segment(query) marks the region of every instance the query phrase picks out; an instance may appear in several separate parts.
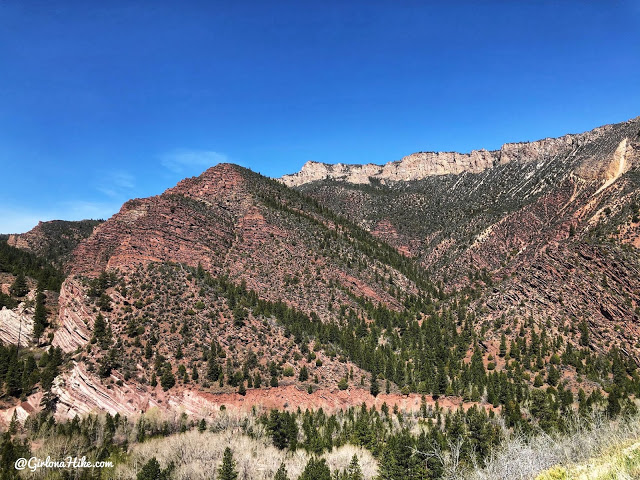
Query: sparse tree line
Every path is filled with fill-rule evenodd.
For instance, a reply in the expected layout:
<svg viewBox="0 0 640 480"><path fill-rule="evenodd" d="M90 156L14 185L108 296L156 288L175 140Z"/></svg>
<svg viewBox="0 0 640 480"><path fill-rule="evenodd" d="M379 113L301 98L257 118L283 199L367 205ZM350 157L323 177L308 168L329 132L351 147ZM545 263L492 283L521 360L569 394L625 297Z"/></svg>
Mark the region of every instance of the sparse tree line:
<svg viewBox="0 0 640 480"><path fill-rule="evenodd" d="M22 297L28 293L26 286L25 277L31 278L38 282L42 290L46 290L59 291L64 278L64 274L56 268L48 261L31 253L9 246L5 240L0 240L0 272L5 272L10 273L16 277L16 281L12 287L11 294L14 297ZM1 294L0 301L3 301Z"/></svg>
<svg viewBox="0 0 640 480"><path fill-rule="evenodd" d="M5 346L0 344L0 387L6 395L24 400L28 396L33 393L38 385L46 393L50 392L53 381L58 374L63 361L63 353L58 347L45 351L19 351L15 345Z"/></svg>
<svg viewBox="0 0 640 480"><path fill-rule="evenodd" d="M629 397L638 396L639 380L636 364L614 347L606 355L596 355L587 348L589 332L584 322L577 326L574 342L548 338L545 327L530 319L522 322L517 335L502 335L496 358L491 358L484 352L478 332L473 329L474 314L466 310L464 300L447 303L415 296L406 296L404 310L397 312L357 297L358 309L343 306L335 311L336 321L322 323L315 314L308 315L280 302L265 301L243 284L235 284L224 276L215 278L200 268L187 269L196 281L222 298L233 315L233 323L246 321L248 314L258 318L275 318L309 360L319 347L328 355L342 354L372 374L366 385L375 396L381 389L443 396L458 395L469 401L490 403L497 411L473 408L467 412L446 413L434 411L424 404L421 414L426 426L419 436L399 427L405 419L401 412L362 412L354 417L353 426L316 413L270 413L264 424L276 447L291 450L300 448L317 455L347 443L364 446L379 459L382 478L440 478L445 470L437 455L424 456L419 453L436 451L450 456L452 447L462 463L468 465L481 461L502 437L496 425L500 416L509 428L532 433L539 428L549 432L563 430L568 413L576 407L584 415L594 409L605 411L612 416L635 411ZM265 378L261 377L255 355L249 355L241 369L234 367L221 345L213 339L202 352L205 369L188 369L182 363L178 367L155 349L159 340L154 331L147 335L132 321L131 335L148 341L139 343L140 352L153 364L151 385L159 384L167 391L179 381L226 382L239 390L267 385L277 386L279 378L290 374L275 362L268 363ZM11 395L20 396L32 390L39 375L44 386L49 385L62 361L62 353L52 350L55 360L31 360L26 355L11 370L12 347L0 349L0 375L3 371L2 358L7 358L3 385ZM111 312L99 306L90 346L101 351L98 373L105 378L123 362L122 339L115 339L106 315ZM561 380L560 372L568 368L604 386L588 393L581 390L575 396ZM119 280L115 274L106 274L93 281L91 295L97 303L107 289L118 285ZM171 434L171 429L145 431L143 427L139 441L159 435ZM302 382L309 381L314 372L306 368L292 373ZM351 386L355 379L347 371L342 380ZM319 459L310 469L325 471ZM494 329L505 331L501 322L497 320ZM178 361L182 356L179 349L172 356ZM473 352L470 361L464 359L469 349ZM461 438L468 439L459 446L455 442ZM46 398L54 408L56 399Z"/></svg>
<svg viewBox="0 0 640 480"><path fill-rule="evenodd" d="M266 439L283 452L306 451L308 460L300 475L290 475L284 462L272 475L275 480L360 480L364 478L357 456L345 468L332 471L323 457L329 453L346 445L364 447L372 453L378 464L376 480L425 479L451 478L451 472L471 471L482 466L511 434L498 413L474 406L468 409L447 410L437 406L433 407L423 401L421 409L415 414L388 408L384 403L379 410L364 405L329 414L321 410L271 411L230 421L223 407L215 417L196 419L182 415L163 417L152 411L133 420L121 415L90 415L56 423L51 411L45 410L28 418L24 425L20 425L15 417L0 438L0 479L18 478L13 463L17 458L35 455L45 441L49 452L68 451L87 456L90 461L110 460L117 464L129 462L128 452L148 441L192 432L230 432L259 439ZM137 479L173 479L178 466L161 457L149 457L136 467ZM240 471L233 457L237 452L227 446L220 462L211 466L211 480L237 479ZM78 479L113 478L85 471L49 472L50 479L64 478L71 473ZM585 412L585 426L593 421L590 413ZM575 429L573 422L568 429L570 435ZM582 435L590 435L584 429Z"/></svg>
<svg viewBox="0 0 640 480"><path fill-rule="evenodd" d="M549 327L530 318L521 321L514 331L504 325L505 319L497 319L492 328L501 333L498 351L495 357L485 352L481 333L474 329L475 314L466 308L466 298L442 302L413 295L405 297L403 310L395 311L355 296L359 309L343 306L335 312L335 321L323 322L313 313L309 315L291 307L282 301L263 300L243 284L235 284L224 276L214 277L201 268L181 267L191 275L197 286L208 289L207 298L223 298L237 325L243 323L249 314L256 318L274 318L284 327L285 335L292 339L307 362L296 371L272 361L260 366L254 351L249 353L239 368L215 339L202 347L202 367L182 363L183 351L179 344L173 353L174 363L157 351L158 339L154 332L142 334L134 321L130 328L138 342L140 353L153 364L150 385L170 389L178 382L229 385L243 395L247 388L278 385L283 376L296 376L299 382L309 382L313 377L314 350L323 349L327 356L343 355L371 374L369 378L356 379L347 371L336 387L363 386L376 395L380 390L429 395L436 399L442 396L458 396L469 402L489 404L500 411L508 426L529 431L539 427L547 431L562 429L566 413L577 407L581 411L587 411L595 405L602 405L612 417L623 411L630 413L635 408L630 399L640 394L640 376L635 362L614 347L605 354L594 354L589 348L589 330L584 321L577 326L573 342L558 336L552 339L547 333ZM123 353L100 312L95 323L93 343L103 350L97 373L106 378L123 361ZM572 391L562 377L565 370L602 386L587 390ZM98 299L102 290L98 287L93 296ZM103 283L114 285L118 281L114 278ZM147 337L144 345L139 339Z"/></svg>
<svg viewBox="0 0 640 480"><path fill-rule="evenodd" d="M389 273L375 271L376 280L387 285L390 293L404 304L399 312L357 296L337 283L330 284L352 299L356 306L329 304L333 319L324 323L315 312L305 313L281 301L269 301L225 275L215 277L203 269L171 264L146 267L163 269L164 275L179 270L202 292L183 312L184 323L172 326L172 333L179 331L182 343L163 344L147 317L135 317L134 309L141 311L148 305L141 292L152 292L151 284L138 285L134 302L118 311L107 291L114 287L127 299L128 288L116 272L106 272L86 282L88 296L95 307L96 316L87 353L97 360L95 371L105 379L115 370L127 371L136 358L149 363L147 384L169 390L178 384L229 385L243 396L249 388L276 387L284 377L294 377L312 392L317 379L314 368L323 366L315 352L323 351L327 357L348 359L369 374L358 379L346 369L336 388L365 387L375 396L381 391L429 395L435 400L452 395L477 405L467 410L444 411L423 401L418 418L383 406L380 411L353 408L341 415L327 415L323 412L270 412L259 419L276 449L291 451L302 449L314 455L300 479L352 480L355 471L331 472L320 456L344 444L366 447L379 461L381 479L442 478L446 473L445 459L455 458L461 465L481 464L505 435L500 426L529 435L537 431L562 432L568 428L567 419L575 412L584 417L595 411L614 417L637 412L632 399L640 397L640 375L635 361L615 346L604 353L592 352L589 328L584 319L554 338L548 334L551 323L529 318L500 318L479 327L471 305L480 288L479 281L489 286L492 278L485 272L470 275L477 287L446 293L442 282L432 282L414 263L361 229L304 196L274 183L274 191L259 194L264 202L277 210L301 217L321 228L320 245L329 252L339 241L366 255L355 259L347 247L336 252L338 260L363 269L365 257L397 270L419 287L419 294L404 294ZM106 417L103 424L95 419L74 420L58 426L49 413L55 409L55 399L49 391L64 358L59 349L20 351L14 346L0 346L0 382L6 395L23 399L40 384L45 394L45 411L32 419L18 435L14 424L3 438L0 453L3 469L7 459L29 447L20 439L57 435L79 438L100 432L102 449L90 453L101 459L126 453L133 431L136 441L209 427L204 419L195 423L185 418L176 425L147 422L143 415L134 426L123 417ZM195 322L189 320L216 302L237 329L245 326L251 318L266 322L275 319L306 361L293 368L271 359L263 365L251 350L239 365L216 339L196 334ZM28 292L26 274L40 282L35 299L34 335L38 340L48 328L45 289L60 284L62 276L30 255L4 246L0 241L0 270L16 275L8 295L0 295L0 305L12 306ZM139 478L171 478L172 466L161 467L153 458L142 469ZM216 478L237 478L231 449L215 472ZM576 391L562 376L568 371L580 386L587 378L593 387ZM496 354L490 354L485 344L487 332L500 339ZM116 321L126 325L121 336L113 330ZM274 478L289 478L284 465ZM328 228L319 217L329 218L335 228ZM213 310L208 313L212 321L216 318Z"/></svg>

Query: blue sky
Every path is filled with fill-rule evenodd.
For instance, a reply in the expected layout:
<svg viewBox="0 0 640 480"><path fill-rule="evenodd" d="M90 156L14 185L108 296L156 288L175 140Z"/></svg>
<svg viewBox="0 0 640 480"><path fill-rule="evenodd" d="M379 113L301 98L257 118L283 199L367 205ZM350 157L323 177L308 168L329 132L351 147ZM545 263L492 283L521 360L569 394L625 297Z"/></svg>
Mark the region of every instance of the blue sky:
<svg viewBox="0 0 640 480"><path fill-rule="evenodd" d="M273 177L296 171L308 160L336 163L386 163L416 151L493 149L508 141L523 141L583 131L640 115L640 1L471 1L447 2L411 1L143 2L40 2L8 0L0 5L0 233L27 231L40 220L109 217L129 198L153 195L221 161L234 162Z"/></svg>

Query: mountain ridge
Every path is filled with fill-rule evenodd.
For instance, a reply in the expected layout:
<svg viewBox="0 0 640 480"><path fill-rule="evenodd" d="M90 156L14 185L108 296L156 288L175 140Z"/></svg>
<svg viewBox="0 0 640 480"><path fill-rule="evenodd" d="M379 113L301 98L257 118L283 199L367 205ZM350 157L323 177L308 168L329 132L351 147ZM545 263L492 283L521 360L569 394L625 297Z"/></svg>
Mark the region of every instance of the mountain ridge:
<svg viewBox="0 0 640 480"><path fill-rule="evenodd" d="M499 150L478 149L468 153L448 152L417 152L382 165L372 164L330 164L312 161L307 161L299 172L282 176L280 180L287 186L296 187L315 181L331 179L358 184L369 184L371 178L384 181L407 181L424 179L428 176L469 173L478 173L496 166L517 161L527 161L527 157L536 156L544 156L551 157L567 147L579 147L607 134L612 130L622 130L624 136L634 136L640 133L640 116L623 122L601 126L588 131L576 134L568 134L558 137L551 137L529 142L511 142L503 144Z"/></svg>
<svg viewBox="0 0 640 480"><path fill-rule="evenodd" d="M354 183L335 178L309 182L293 188L234 164L219 164L152 197L128 200L114 216L94 228L74 249L59 298L51 295L49 323L34 350L55 348L56 381L24 385L25 402L13 408L21 419L53 395L58 420L101 409L130 415L150 409L212 418L226 409L249 411L252 407L285 410L320 407L336 411L364 404L430 418L438 410L479 417L488 429L498 414L509 428L560 428L568 412L593 406L617 413L639 395L640 298L637 280L640 267L640 141L636 119L574 137L503 148L504 161L480 171L428 176L408 181L383 180ZM16 278L6 274L3 287L9 294ZM438 420L429 429L449 435ZM2 417L8 423L13 411L5 410Z"/></svg>

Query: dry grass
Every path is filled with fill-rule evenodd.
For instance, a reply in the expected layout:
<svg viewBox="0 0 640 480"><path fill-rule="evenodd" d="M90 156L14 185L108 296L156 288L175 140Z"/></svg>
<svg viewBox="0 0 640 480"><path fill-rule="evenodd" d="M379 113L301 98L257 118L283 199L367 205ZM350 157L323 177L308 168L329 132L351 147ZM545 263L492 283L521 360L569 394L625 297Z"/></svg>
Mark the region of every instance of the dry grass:
<svg viewBox="0 0 640 480"><path fill-rule="evenodd" d="M640 439L640 414L630 418L619 418L611 421L600 415L594 415L587 419L574 418L568 434L556 435L539 434L531 438L510 434L498 450L488 459L485 467L476 469L465 477L469 480L530 480L547 470L554 475L572 468L575 464L586 463L590 458L602 456ZM614 478L634 478L632 477L610 477ZM555 470L549 470L556 466Z"/></svg>
<svg viewBox="0 0 640 480"><path fill-rule="evenodd" d="M623 449L617 448L597 458L593 458L583 464L572 467L568 467L558 466L548 470L539 475L535 480L630 480L640 478L640 442L636 442Z"/></svg>
<svg viewBox="0 0 640 480"><path fill-rule="evenodd" d="M291 453L278 450L265 439L255 439L236 431L226 431L222 433L189 431L189 432L159 439L153 439L133 447L129 462L125 465L120 465L113 473L113 478L122 479L135 479L137 471L154 455L163 467L173 461L176 466L174 480L210 480L212 472L221 464L224 449L228 446L232 449L239 474L239 480L271 480L282 462L284 462L291 478L297 478L304 468L310 456L302 450ZM346 468L354 453L358 456L362 470L366 479L371 479L377 474L377 465L370 452L354 446L345 446L323 455L332 470Z"/></svg>
<svg viewBox="0 0 640 480"><path fill-rule="evenodd" d="M256 415L231 411L221 411L213 418L208 419L208 430L202 433L193 428L185 433L175 433L163 438L148 439L142 443L137 443L139 416L120 425L114 434L119 443L126 441L130 444L129 453L113 459L117 464L114 469L103 469L101 478L124 480L135 480L137 473L148 460L155 456L163 468L173 461L176 467L171 480L210 480L214 471L220 466L224 450L228 446L232 449L240 479L271 480L283 461L289 473L289 479L298 478L311 456L301 449L294 452L277 450ZM354 454L358 457L361 468L366 479L371 480L377 475L377 462L368 450L350 445L346 445L323 455L332 471L346 469ZM86 439L79 436L68 437L56 436L34 445L34 455L40 458L64 459L67 455L76 456L86 448ZM143 415L144 423L160 432L162 426L169 426L170 431L177 431L185 420L179 413L168 414L157 409L151 409ZM40 479L50 478L51 470L39 469L35 474L29 473L27 478ZM102 429L96 428L95 435L87 439L93 444L102 444ZM96 424L104 423L104 417L96 417Z"/></svg>

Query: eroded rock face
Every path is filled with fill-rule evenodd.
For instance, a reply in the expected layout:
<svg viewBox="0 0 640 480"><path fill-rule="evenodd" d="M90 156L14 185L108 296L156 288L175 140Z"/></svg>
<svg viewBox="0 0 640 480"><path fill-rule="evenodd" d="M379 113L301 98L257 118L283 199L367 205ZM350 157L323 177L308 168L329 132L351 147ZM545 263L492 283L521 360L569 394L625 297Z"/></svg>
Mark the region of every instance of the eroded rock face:
<svg viewBox="0 0 640 480"><path fill-rule="evenodd" d="M16 420L23 424L31 414L40 410L40 405L43 395L40 391L28 397L25 401L24 401L4 410L0 411L0 424L5 428L9 426L15 413Z"/></svg>
<svg viewBox="0 0 640 480"><path fill-rule="evenodd" d="M26 347L33 339L33 313L27 311L22 303L15 312L4 307L0 311L0 341L6 345L17 345L19 340L20 347Z"/></svg>
<svg viewBox="0 0 640 480"><path fill-rule="evenodd" d="M579 259L587 249L575 239L561 248L573 226L575 238L580 240L606 216L605 208L620 209L627 185L625 175L638 166L638 120L581 134L523 144L507 144L496 152L448 153L418 153L384 166L362 166L311 164L284 182L295 185L327 177L342 180L312 194L332 211L341 213L410 257L456 280L455 274L465 277L470 266L507 278L500 289L478 301L477 320L492 319L509 309L522 316L602 320L605 328L593 327L602 344L638 336L637 317L630 308L638 305L636 265L618 267L619 252L593 251L588 262ZM127 336L126 311L134 313L139 324L161 316L161 312L145 311L148 305L175 307L181 323L186 314L196 319L190 327L205 345L217 337L223 349L263 346L246 331L233 325L231 311L219 305L211 318L193 308L200 291L178 272L174 286L186 287L181 297L174 293L170 300L159 300L159 290L167 286L168 277L147 276L131 285L130 278L159 264L199 265L214 275L227 274L237 283L243 281L264 299L281 300L302 310L317 312L321 321L329 317L328 303L354 305L351 295L361 296L372 302L398 307L397 299L372 278L381 265L328 234L338 227L315 210L307 210L294 199L285 205L277 202L288 193L234 166L220 165L199 177L185 180L158 197L128 201L117 215L100 226L76 250L72 273L63 285L60 298L59 325L53 344L70 353L89 342L98 307L87 295L87 278L94 278L104 271L117 272L124 286L109 289L115 311L104 314L116 338ZM113 377L103 382L93 372L101 354L96 347L88 358L60 377L54 392L61 398L58 415L67 418L97 410L134 414L154 406L195 415L218 409L221 404L247 409L256 404L284 408L298 405L334 409L377 401L361 390L331 391L347 368L325 357L323 385L312 396L290 384L274 389L251 389L244 395L175 387L166 392L148 387L149 367L137 366L131 381L118 384L125 376L116 369ZM174 368L176 338L164 323L151 327L162 336L159 346ZM418 397L391 396L386 403L408 409L417 408ZM384 270L394 283L410 294L414 291L410 281L392 269ZM357 270L327 252L340 252L367 265ZM591 284L592 269L614 286L609 289ZM626 320L630 326L621 334L610 328L612 319ZM147 282L156 286L137 297L126 295ZM363 188L352 185L368 183L370 177L379 178L381 186ZM623 231L630 243L639 238L636 227ZM209 335L195 329L209 321L213 329ZM250 316L247 320L257 331L265 324ZM398 184L405 180L423 180L420 188L413 182ZM275 338L276 325L264 335ZM258 194L257 187L267 189L269 196Z"/></svg>
<svg viewBox="0 0 640 480"><path fill-rule="evenodd" d="M215 270L216 259L225 254L236 235L234 224L239 215L247 208L248 192L239 172L232 166L220 165L198 177L184 180L161 195L144 199L134 199L125 203L118 214L96 228L92 236L80 244L73 254L72 275L94 276L107 269L118 269L125 271L150 262L167 261L196 265L200 262L209 271Z"/></svg>
<svg viewBox="0 0 640 480"><path fill-rule="evenodd" d="M485 150L480 150L465 154L450 152L420 152L405 157L399 161L391 162L381 166L372 164L358 165L337 164L333 165L310 161L305 164L299 173L283 176L281 180L285 185L292 187L319 180L331 179L344 181L357 184L368 184L371 178L382 180L401 181L419 180L429 176L436 175L457 174L465 172L472 172L477 173L493 166L497 160L496 152L489 152Z"/></svg>
<svg viewBox="0 0 640 480"><path fill-rule="evenodd" d="M303 409L316 409L321 408L330 413L364 403L369 407L380 408L384 402L391 408L397 405L402 411L418 411L421 406L422 396L418 394L405 395L381 393L375 398L365 389L355 388L347 390L329 389L318 389L312 395L292 385L263 389L249 389L245 396L234 393L220 393L216 394L186 389L173 389L165 393L159 388L142 387L114 376L110 379L122 382L110 382L108 388L95 374L88 372L82 364L75 364L72 369L57 378L52 391L59 398L55 416L59 420L71 420L77 415L105 412L112 414L119 413L131 417L155 408L165 412L183 412L191 416L208 418L220 411L220 407L248 413L255 407L265 410L273 408L295 410L299 407ZM39 409L40 393L18 406L18 415L26 418L29 412ZM460 397L441 397L438 402L444 409L455 409L461 406L468 408L471 404L465 404ZM0 419L8 422L13 410L8 410ZM425 403L433 406L436 401L430 396L425 396Z"/></svg>
<svg viewBox="0 0 640 480"><path fill-rule="evenodd" d="M119 412L122 415L134 415L158 405L148 394L141 391L137 386L122 382L122 385L110 384L108 388L93 374L89 373L82 364L75 364L71 370L56 378L52 391L58 398L56 416L61 419L71 419L78 415L82 415L90 413L107 412L113 415Z"/></svg>
<svg viewBox="0 0 640 480"><path fill-rule="evenodd" d="M633 359L640 359L640 349L635 345L638 331L640 297L637 279L640 266L637 250L624 248L619 242L640 247L640 117L627 122L601 127L586 133L528 143L506 144L499 151L489 152L495 161L492 167L480 171L428 176L413 182L395 182L389 177L364 188L349 181L344 168L342 181L313 181L300 186L299 190L311 196L331 210L338 212L398 249L417 259L450 288L463 288L481 270L500 286L479 298L475 306L478 321L491 321L502 316L572 323L587 321L592 335L591 349L605 352L611 345L620 344ZM557 335L566 336L559 327Z"/></svg>
<svg viewBox="0 0 640 480"><path fill-rule="evenodd" d="M7 244L16 248L24 250L30 250L30 244L24 234L10 234L7 240ZM35 226L34 231L36 227Z"/></svg>
<svg viewBox="0 0 640 480"><path fill-rule="evenodd" d="M86 294L78 278L69 277L63 284L60 292L59 301L58 330L56 330L53 342L53 347L59 347L66 352L71 352L87 344L91 337L91 328L95 319L96 314L88 306L84 300Z"/></svg>
<svg viewBox="0 0 640 480"><path fill-rule="evenodd" d="M284 176L280 179L286 186L295 187L308 183L327 179L343 181L356 184L368 184L371 178L386 181L403 181L420 180L431 176L467 173L479 173L498 165L513 163L524 163L551 160L558 156L572 152L576 153L583 148L607 148L608 140L619 143L623 138L636 136L640 125L640 117L626 122L597 128L591 131L580 134L567 135L557 138L548 138L533 142L509 143L503 145L499 151L475 150L469 153L441 152L420 152L405 157L398 161L391 162L381 166L372 164L360 165L339 163L334 165L310 161L303 166L300 172ZM590 169L587 164L585 172ZM598 142L604 138L606 142Z"/></svg>
<svg viewBox="0 0 640 480"><path fill-rule="evenodd" d="M401 308L401 300L374 277L380 271L404 291L415 292L413 281L394 268L385 268L384 263L362 250L341 232L352 227L343 226L337 235L335 220L325 215L316 205L274 181L237 166L221 164L204 172L200 177L187 179L160 195L126 202L118 213L100 225L75 249L70 273L60 291L54 345L74 355L77 365L59 377L54 393L59 397L58 414L65 418L98 410L129 412L138 412L153 406L196 413L200 409L215 409L222 401L248 405L243 397L230 393L229 385L208 384L205 394L199 385L175 386L167 392L149 386L153 373L151 363L143 360L138 346L128 340L135 334L145 344L157 336L153 353L163 355L176 374L178 366L196 364L203 379L207 368L199 362L202 353L214 340L229 357L237 354L242 363L249 352L270 352L260 360L263 373L268 360L276 361L299 347L273 318L262 318L250 312L241 320L233 321L238 312L221 291L206 283L204 271L215 277L227 277L236 285L245 285L263 300L281 301L321 321L332 318L341 305L357 308L356 295L393 308ZM319 362L306 360L310 375L318 374L318 389L334 386L351 368L359 378L366 374L353 365L317 352ZM109 350L97 342L89 345L98 313L102 315L118 349L117 362L110 378L100 379L97 374ZM118 279L96 294L94 280L104 272ZM261 403L268 394L248 391L246 397ZM294 402L296 397L287 394L281 403ZM294 384L301 366L296 363L292 380ZM99 302L108 296L111 304L105 307ZM178 321L180 329L171 328Z"/></svg>

